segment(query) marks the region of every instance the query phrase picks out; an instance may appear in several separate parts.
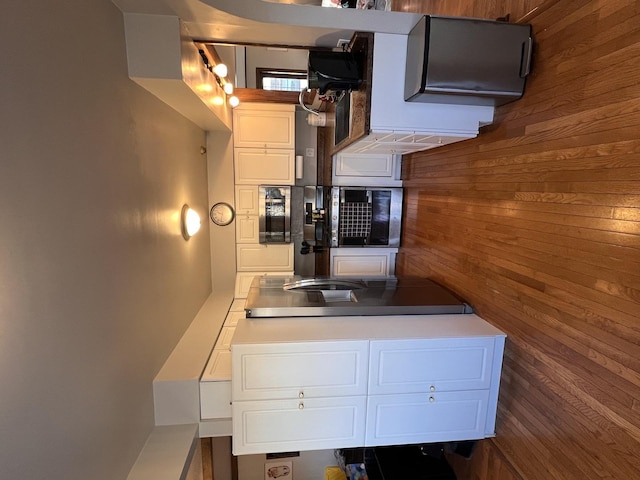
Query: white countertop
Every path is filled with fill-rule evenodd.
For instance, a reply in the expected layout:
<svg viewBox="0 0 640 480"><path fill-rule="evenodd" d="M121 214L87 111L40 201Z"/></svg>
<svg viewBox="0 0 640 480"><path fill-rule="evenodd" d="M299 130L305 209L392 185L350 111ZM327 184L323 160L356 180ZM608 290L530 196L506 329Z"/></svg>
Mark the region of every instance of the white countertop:
<svg viewBox="0 0 640 480"><path fill-rule="evenodd" d="M446 315L416 315L382 316L262 318L241 319L238 323L231 345L268 342L291 342L366 339L372 340L414 338L449 338L475 336L507 336L502 332L474 314L450 314Z"/></svg>

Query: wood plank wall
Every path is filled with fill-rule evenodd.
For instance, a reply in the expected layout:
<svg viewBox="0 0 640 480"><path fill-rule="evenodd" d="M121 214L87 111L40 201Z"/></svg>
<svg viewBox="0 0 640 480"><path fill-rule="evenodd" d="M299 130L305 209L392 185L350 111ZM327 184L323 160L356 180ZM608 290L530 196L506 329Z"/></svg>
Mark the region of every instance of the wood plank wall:
<svg viewBox="0 0 640 480"><path fill-rule="evenodd" d="M494 123L476 139L404 157L406 212L397 273L432 277L456 290L476 308L478 314L508 333L500 396L496 438L480 442L471 460L452 459L459 479L640 479L640 1L629 0L564 0L552 3L528 19L534 28L535 46L533 70L523 99L499 108ZM426 12L493 17L518 10L517 19L525 14L520 1L487 2L491 13L474 13L481 2L463 2L394 0L394 9L402 10L405 3ZM459 11L430 11L434 4L445 10L447 5Z"/></svg>

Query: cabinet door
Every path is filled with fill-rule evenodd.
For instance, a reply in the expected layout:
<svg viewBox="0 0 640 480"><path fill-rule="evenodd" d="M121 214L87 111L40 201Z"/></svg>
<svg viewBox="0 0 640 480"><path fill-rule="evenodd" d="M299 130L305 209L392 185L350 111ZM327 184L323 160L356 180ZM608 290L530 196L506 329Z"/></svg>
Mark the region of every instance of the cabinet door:
<svg viewBox="0 0 640 480"><path fill-rule="evenodd" d="M235 187L235 199L236 205L235 207L237 215L259 215L258 185L242 185Z"/></svg>
<svg viewBox="0 0 640 480"><path fill-rule="evenodd" d="M330 274L333 276L354 276L358 277L373 276L385 276L392 275L395 270L395 258L397 249L387 249L371 248L367 249L359 248L332 248L330 251Z"/></svg>
<svg viewBox="0 0 640 480"><path fill-rule="evenodd" d="M366 395L367 385L368 341L356 341L288 343L260 344L244 344L234 345L232 351L232 364L233 401L240 400L296 398L310 398L355 395Z"/></svg>
<svg viewBox="0 0 640 480"><path fill-rule="evenodd" d="M261 148L282 148L295 149L295 106L289 105L247 104L233 110L234 147Z"/></svg>
<svg viewBox="0 0 640 480"><path fill-rule="evenodd" d="M237 148L234 151L234 160L235 182L237 184L295 185L295 169L294 150L280 150Z"/></svg>
<svg viewBox="0 0 640 480"><path fill-rule="evenodd" d="M372 341L370 345L370 361L369 394L417 393L480 389L489 389L491 382L495 338L490 337L393 340Z"/></svg>
<svg viewBox="0 0 640 480"><path fill-rule="evenodd" d="M467 440L484 438L489 390L476 390L457 392L443 392L428 394L384 395L373 395L368 398L365 446L370 446Z"/></svg>
<svg viewBox="0 0 640 480"><path fill-rule="evenodd" d="M236 270L240 272L257 271L293 271L293 244L273 245L249 244L236 244L237 253L236 259L237 263Z"/></svg>
<svg viewBox="0 0 640 480"><path fill-rule="evenodd" d="M349 397L258 401L234 401L232 405L233 433L233 455L245 454L358 447L364 445L366 396Z"/></svg>
<svg viewBox="0 0 640 480"><path fill-rule="evenodd" d="M252 243L256 244L259 243L259 217L255 215L239 215L236 219L236 243Z"/></svg>
<svg viewBox="0 0 640 480"><path fill-rule="evenodd" d="M340 153L336 155L334 174L338 176L390 177L394 177L394 157L391 155Z"/></svg>

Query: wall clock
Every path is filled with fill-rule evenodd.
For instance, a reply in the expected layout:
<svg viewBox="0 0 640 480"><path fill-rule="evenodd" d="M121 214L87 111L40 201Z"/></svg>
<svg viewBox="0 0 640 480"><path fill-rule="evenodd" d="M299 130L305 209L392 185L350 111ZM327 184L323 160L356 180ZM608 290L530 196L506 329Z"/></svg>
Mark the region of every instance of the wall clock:
<svg viewBox="0 0 640 480"><path fill-rule="evenodd" d="M233 207L229 204L225 202L219 202L214 204L210 211L210 215L211 219L216 225L223 226L229 225L233 221L235 217L235 213Z"/></svg>

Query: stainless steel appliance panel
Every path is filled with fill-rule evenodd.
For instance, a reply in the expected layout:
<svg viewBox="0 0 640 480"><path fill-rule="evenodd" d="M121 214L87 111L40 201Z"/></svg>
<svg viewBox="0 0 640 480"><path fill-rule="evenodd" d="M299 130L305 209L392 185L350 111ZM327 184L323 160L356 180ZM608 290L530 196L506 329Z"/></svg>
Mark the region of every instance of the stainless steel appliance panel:
<svg viewBox="0 0 640 480"><path fill-rule="evenodd" d="M332 187L331 192L330 215L330 246L335 247L347 246L374 247L398 247L400 243L403 190L397 187Z"/></svg>
<svg viewBox="0 0 640 480"><path fill-rule="evenodd" d="M263 244L280 243L291 243L291 187L287 186L267 186L263 185L259 187L259 242Z"/></svg>
<svg viewBox="0 0 640 480"><path fill-rule="evenodd" d="M425 16L414 27L408 37L404 95L406 101L497 106L520 98L523 94L526 77L529 73L532 49L531 26L479 19Z"/></svg>

